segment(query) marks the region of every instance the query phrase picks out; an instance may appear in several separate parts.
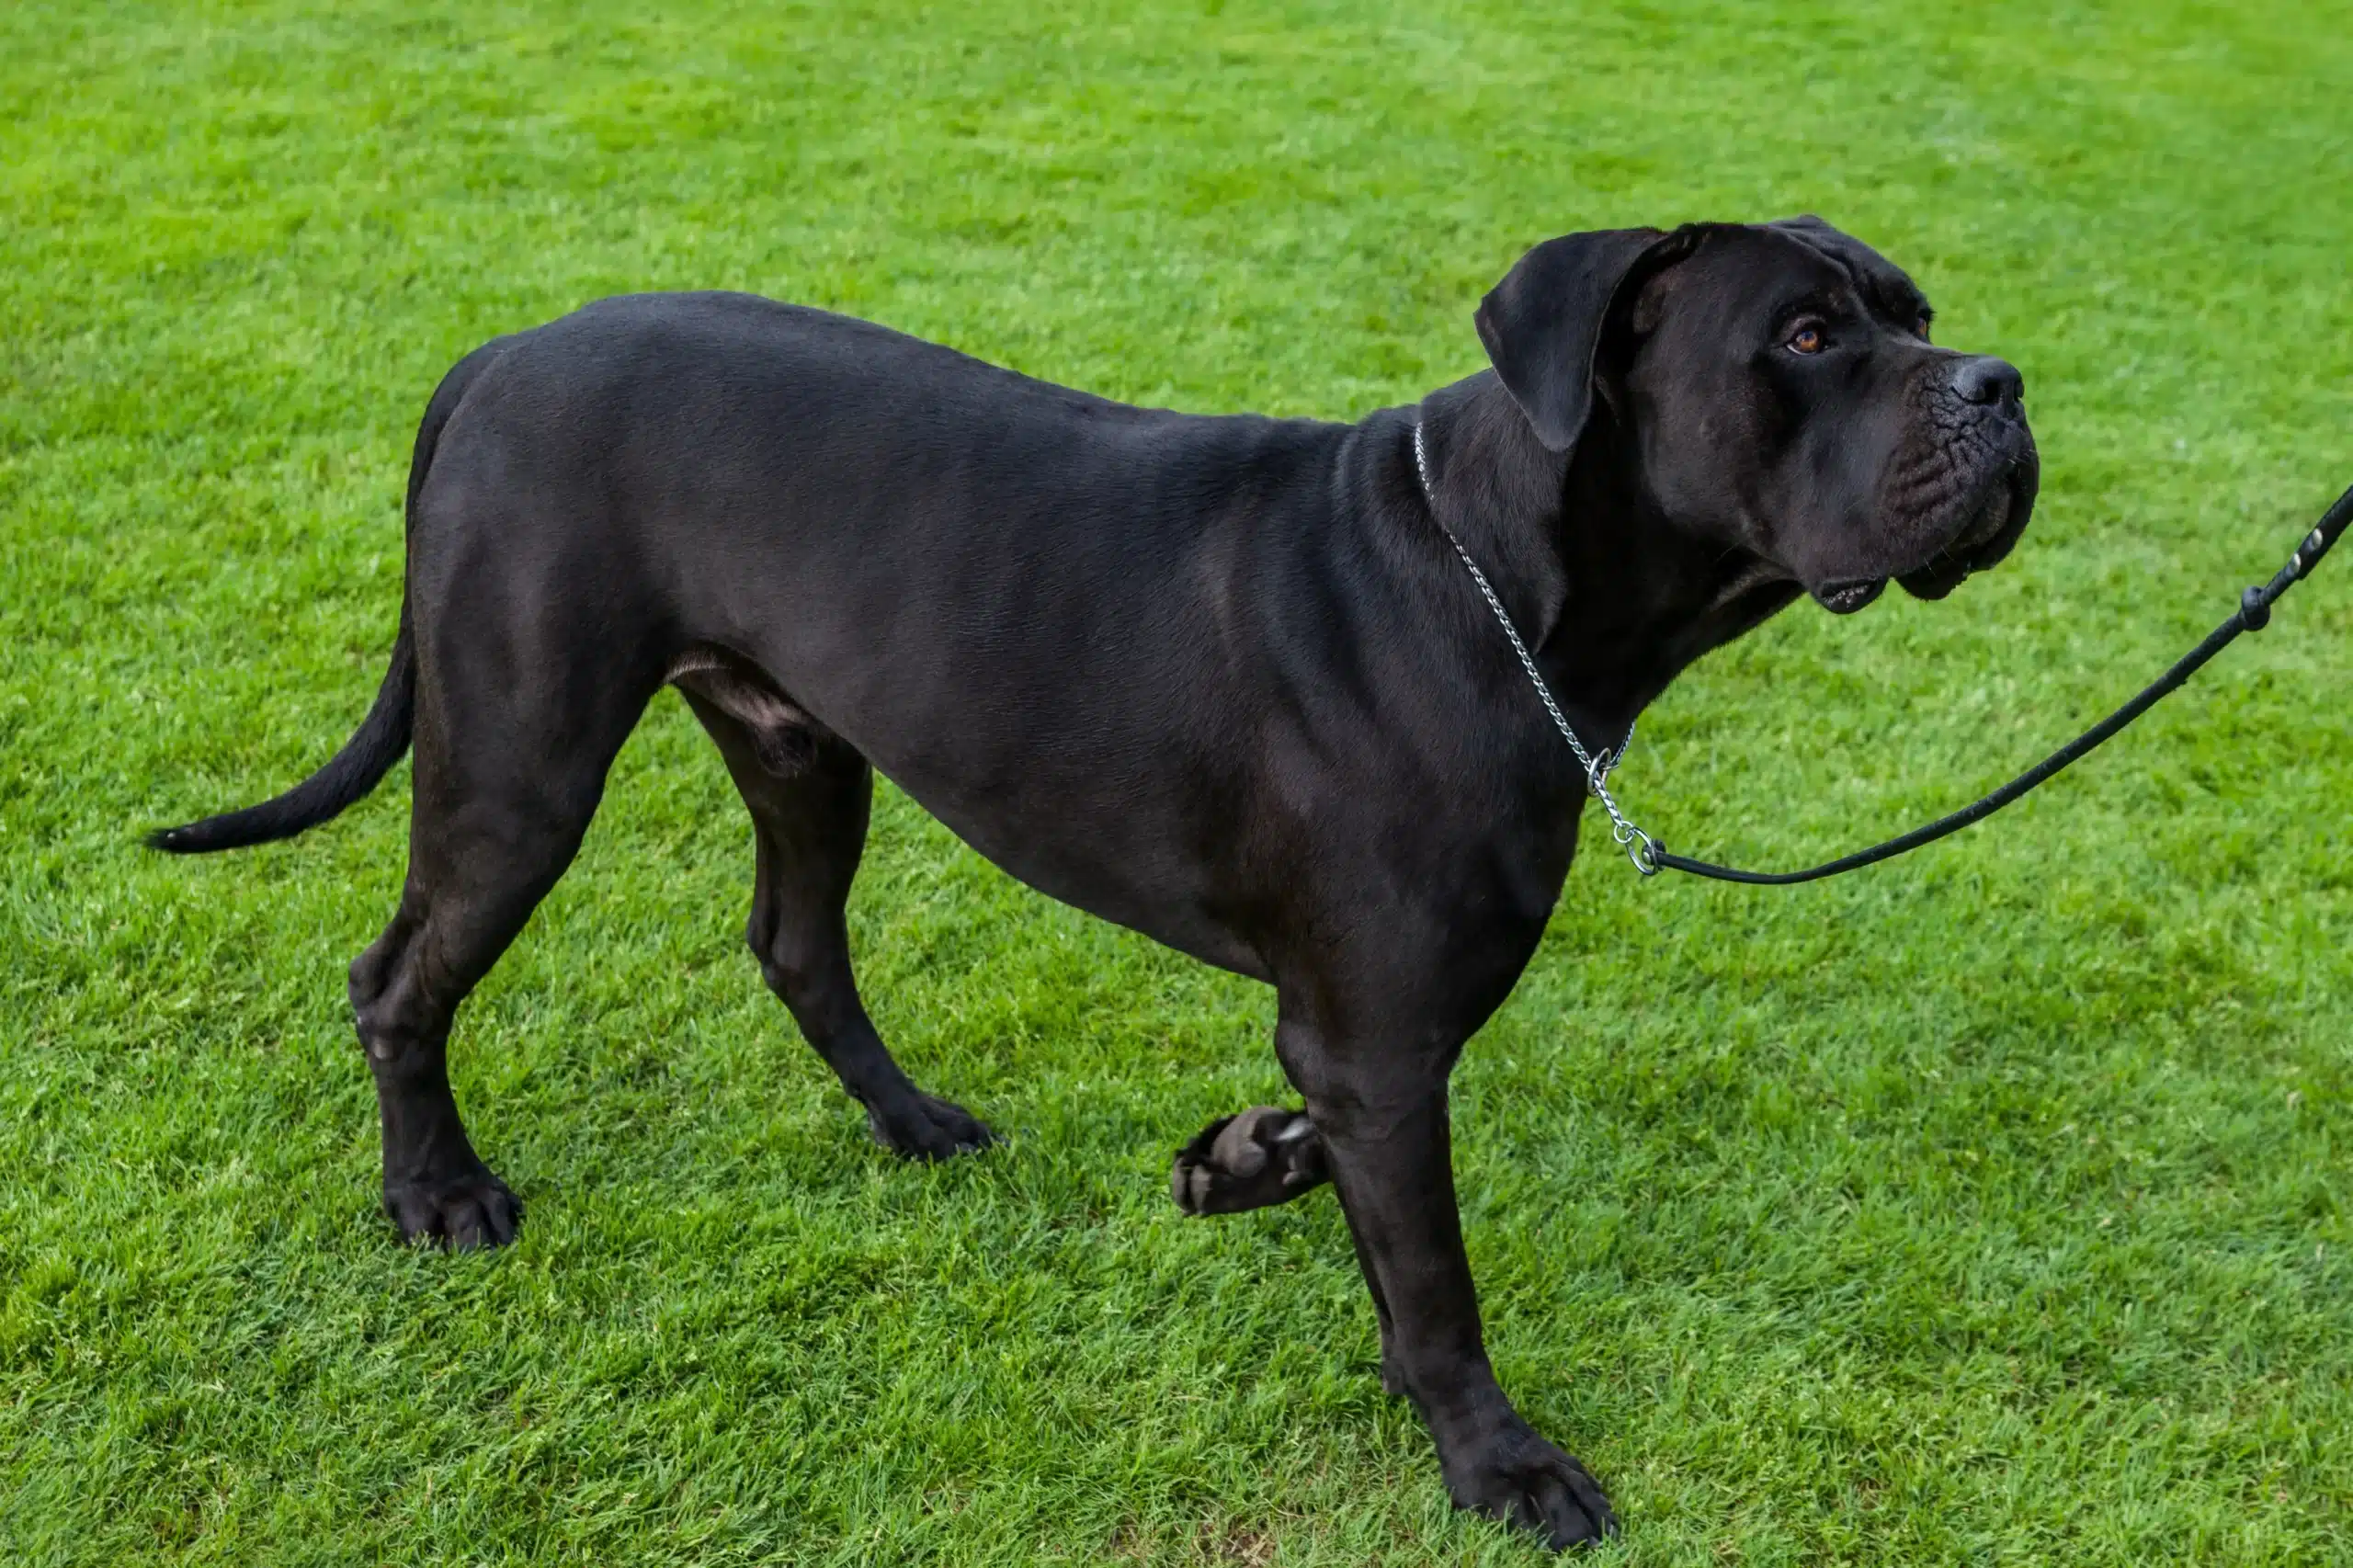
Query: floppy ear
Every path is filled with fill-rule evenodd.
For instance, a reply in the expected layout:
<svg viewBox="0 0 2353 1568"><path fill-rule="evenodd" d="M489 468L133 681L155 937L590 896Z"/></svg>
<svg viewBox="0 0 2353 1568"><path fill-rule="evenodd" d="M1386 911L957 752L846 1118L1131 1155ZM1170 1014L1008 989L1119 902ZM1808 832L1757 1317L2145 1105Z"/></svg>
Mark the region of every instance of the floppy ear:
<svg viewBox="0 0 2353 1568"><path fill-rule="evenodd" d="M1528 252L1484 298L1474 317L1478 331L1495 370L1547 449L1562 453L1574 447L1591 407L1594 361L1611 307L1626 279L1647 261L1656 262L1687 253L1697 242L1697 225L1667 233L1653 229L1586 232L1546 241Z"/></svg>

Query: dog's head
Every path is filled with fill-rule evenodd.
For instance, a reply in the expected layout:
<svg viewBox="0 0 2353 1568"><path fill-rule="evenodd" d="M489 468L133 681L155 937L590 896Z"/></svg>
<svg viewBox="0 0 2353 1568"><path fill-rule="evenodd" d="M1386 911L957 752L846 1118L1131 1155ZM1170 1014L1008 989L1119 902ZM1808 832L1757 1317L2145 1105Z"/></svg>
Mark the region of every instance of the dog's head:
<svg viewBox="0 0 2353 1568"><path fill-rule="evenodd" d="M1847 614L1870 603L1892 577L1918 597L1941 598L1971 573L1998 562L2028 524L2040 468L2022 407L2022 378L2007 362L1932 346L1927 300L1905 274L1862 244L1811 216L1763 225L1696 224L1674 231L1605 231L1569 235L1536 246L1483 301L1476 324L1498 375L1547 448L1572 450L1601 404L1636 467L1640 483L1660 514L1712 543L1746 551L1797 582L1830 610Z"/></svg>

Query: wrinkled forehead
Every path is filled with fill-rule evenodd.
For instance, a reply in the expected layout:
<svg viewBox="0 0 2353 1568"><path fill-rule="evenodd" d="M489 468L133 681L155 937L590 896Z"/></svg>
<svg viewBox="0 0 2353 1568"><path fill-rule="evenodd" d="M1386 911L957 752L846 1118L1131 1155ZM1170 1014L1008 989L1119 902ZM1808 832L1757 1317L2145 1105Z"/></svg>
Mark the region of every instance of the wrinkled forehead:
<svg viewBox="0 0 2353 1568"><path fill-rule="evenodd" d="M1907 275L1868 246L1816 220L1792 220L1774 224L1711 226L1695 256L1658 276L1646 309L1638 309L1636 324L1670 324L1698 341L1722 336L1730 347L1779 325L1799 312L1818 311L1836 315L1857 312L1907 329L1927 312L1927 301Z"/></svg>
<svg viewBox="0 0 2353 1568"><path fill-rule="evenodd" d="M1753 231L1776 250L1802 252L1807 258L1824 265L1853 288L1867 310L1908 325L1927 309L1925 294L1906 274L1870 246L1810 215L1757 226Z"/></svg>

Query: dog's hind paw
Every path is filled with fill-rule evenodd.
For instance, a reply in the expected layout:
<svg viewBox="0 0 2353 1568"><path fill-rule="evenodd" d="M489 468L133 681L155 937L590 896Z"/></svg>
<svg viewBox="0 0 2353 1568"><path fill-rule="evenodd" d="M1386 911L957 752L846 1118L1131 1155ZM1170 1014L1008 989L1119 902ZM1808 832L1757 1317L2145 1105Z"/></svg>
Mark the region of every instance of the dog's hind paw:
<svg viewBox="0 0 2353 1568"><path fill-rule="evenodd" d="M1212 1123L1175 1154L1171 1193L1177 1206L1188 1214L1203 1215L1237 1212L1289 1201L1329 1179L1323 1143L1311 1119L1302 1112L1262 1106Z"/></svg>
<svg viewBox="0 0 2353 1568"><path fill-rule="evenodd" d="M909 1100L887 1112L870 1105L867 1113L869 1131L875 1142L904 1158L934 1162L985 1148L995 1140L987 1125L953 1102L918 1091Z"/></svg>

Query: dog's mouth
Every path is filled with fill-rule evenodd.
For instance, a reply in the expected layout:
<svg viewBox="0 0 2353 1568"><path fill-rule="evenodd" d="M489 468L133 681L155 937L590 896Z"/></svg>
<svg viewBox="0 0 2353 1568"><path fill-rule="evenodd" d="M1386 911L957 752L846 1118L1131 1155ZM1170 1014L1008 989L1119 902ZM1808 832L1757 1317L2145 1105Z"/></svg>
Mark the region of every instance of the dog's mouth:
<svg viewBox="0 0 2353 1568"><path fill-rule="evenodd" d="M1886 587L1888 578L1878 578L1844 580L1815 585L1810 591L1817 602L1832 613L1844 616L1856 613L1875 600Z"/></svg>
<svg viewBox="0 0 2353 1568"><path fill-rule="evenodd" d="M1925 601L1945 597L1972 574L1992 568L2008 554L2030 518L2040 472L2030 446L1999 480L1990 486L1965 525L1925 565L1895 577L1909 595Z"/></svg>
<svg viewBox="0 0 2353 1568"><path fill-rule="evenodd" d="M2029 460L1990 483L1966 516L1966 521L1920 565L1907 571L1875 575L1832 578L1807 585L1812 597L1826 610L1841 616L1855 614L1877 600L1892 579L1918 599L1933 600L1944 598L1972 574L1995 566L2010 551L2029 517L2035 492L2035 471Z"/></svg>

